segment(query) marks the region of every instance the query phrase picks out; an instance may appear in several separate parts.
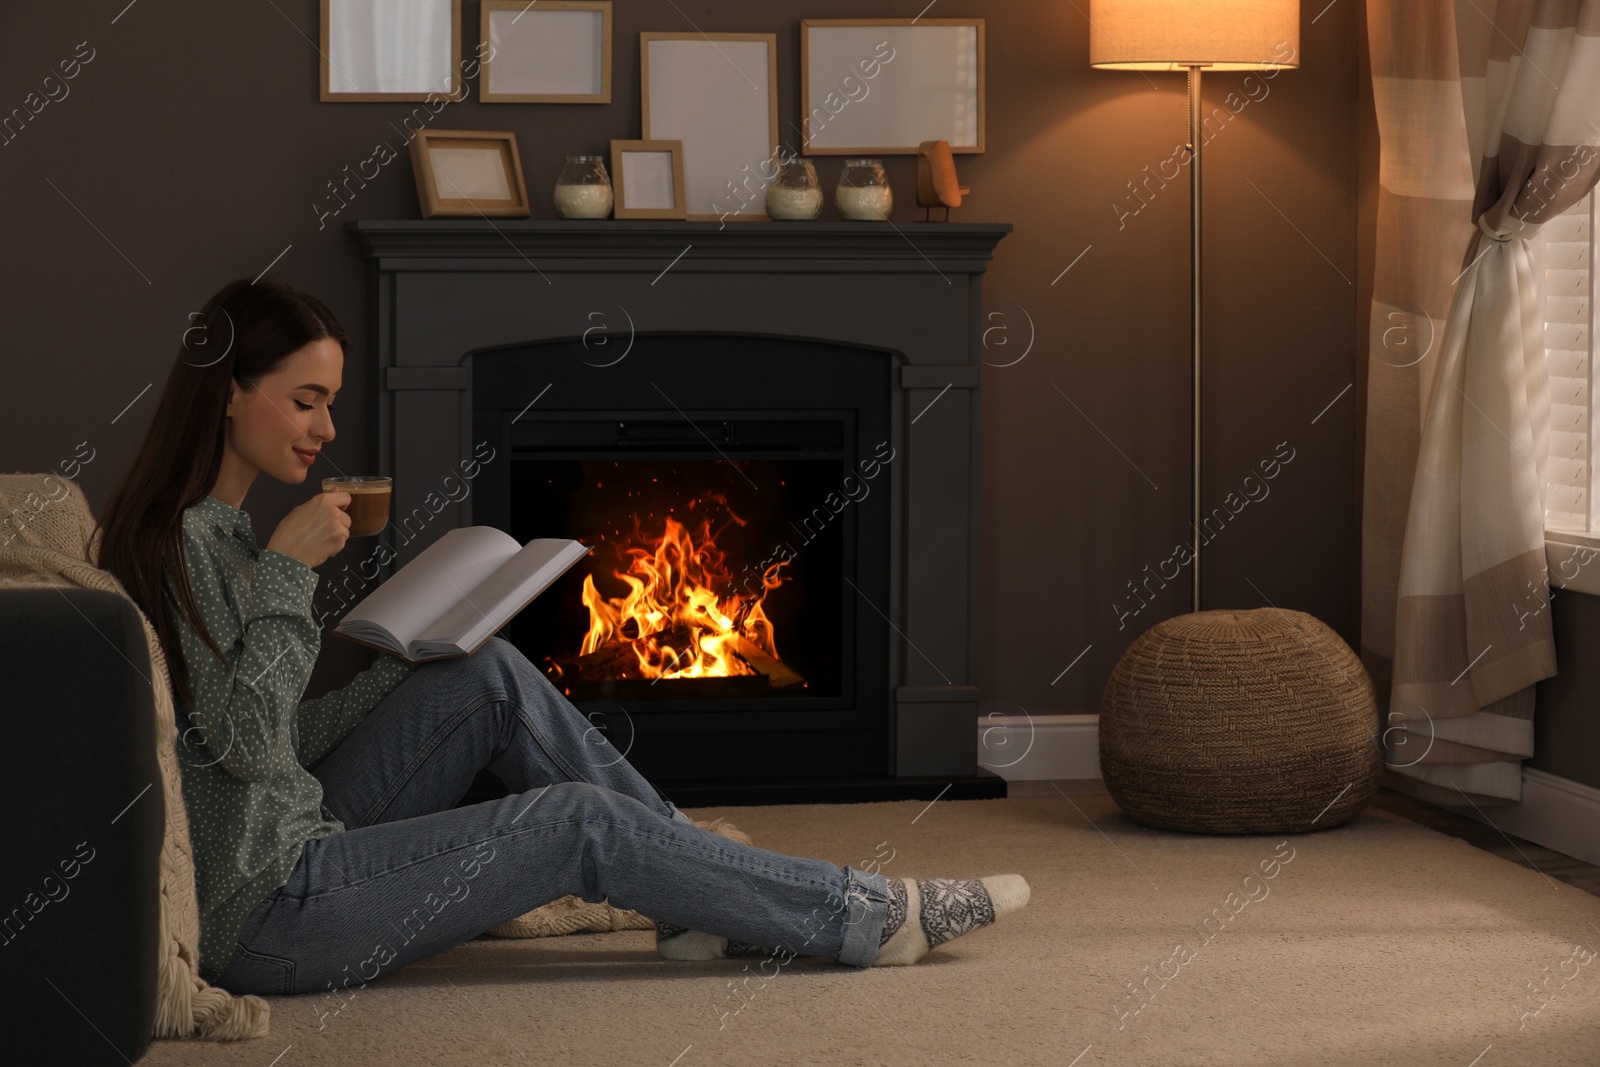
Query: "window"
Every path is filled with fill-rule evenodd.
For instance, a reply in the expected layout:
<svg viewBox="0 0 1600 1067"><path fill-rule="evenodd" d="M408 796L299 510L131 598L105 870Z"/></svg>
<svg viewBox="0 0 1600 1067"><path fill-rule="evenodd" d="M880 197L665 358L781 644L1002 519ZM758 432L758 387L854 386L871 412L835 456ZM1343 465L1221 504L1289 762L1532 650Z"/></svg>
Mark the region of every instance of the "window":
<svg viewBox="0 0 1600 1067"><path fill-rule="evenodd" d="M1550 220L1529 246L1540 284L1539 305L1543 321L1550 386L1549 450L1546 474L1546 508L1547 552L1554 584L1600 594L1600 565L1587 566L1600 542L1600 502L1597 498L1596 443L1600 441L1593 364L1596 317L1594 220L1596 199L1593 192L1562 215Z"/></svg>

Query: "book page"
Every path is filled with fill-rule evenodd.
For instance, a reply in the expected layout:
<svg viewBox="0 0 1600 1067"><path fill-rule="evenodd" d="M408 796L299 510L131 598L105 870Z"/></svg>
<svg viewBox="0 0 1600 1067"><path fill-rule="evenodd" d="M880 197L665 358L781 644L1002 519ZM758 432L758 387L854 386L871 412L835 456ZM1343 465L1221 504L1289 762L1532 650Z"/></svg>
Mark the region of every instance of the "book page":
<svg viewBox="0 0 1600 1067"><path fill-rule="evenodd" d="M569 539L544 538L533 540L472 588L463 587L456 606L445 612L416 639L417 649L455 648L465 651L473 648L547 587L588 551L588 547Z"/></svg>
<svg viewBox="0 0 1600 1067"><path fill-rule="evenodd" d="M400 649L408 648L448 606L460 603L461 591L473 589L506 560L518 553L518 542L503 531L490 527L479 526L450 530L373 591L347 614L337 628L366 636L375 631L390 637Z"/></svg>

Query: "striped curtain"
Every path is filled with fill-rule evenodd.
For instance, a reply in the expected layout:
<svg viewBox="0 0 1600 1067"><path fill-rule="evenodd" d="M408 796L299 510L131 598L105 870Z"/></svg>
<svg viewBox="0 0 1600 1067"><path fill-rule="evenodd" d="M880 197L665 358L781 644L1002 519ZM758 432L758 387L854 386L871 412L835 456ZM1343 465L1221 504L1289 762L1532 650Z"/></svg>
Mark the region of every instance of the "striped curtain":
<svg viewBox="0 0 1600 1067"><path fill-rule="evenodd" d="M1383 742L1392 785L1439 803L1516 801L1521 797L1521 760L1533 753L1534 685L1557 670L1549 614L1521 612L1532 591L1547 598L1543 505L1549 400L1538 291L1524 239L1588 193L1600 168L1600 0L1368 0L1369 43L1381 147L1377 245L1370 327L1363 531L1362 656L1389 701Z"/></svg>

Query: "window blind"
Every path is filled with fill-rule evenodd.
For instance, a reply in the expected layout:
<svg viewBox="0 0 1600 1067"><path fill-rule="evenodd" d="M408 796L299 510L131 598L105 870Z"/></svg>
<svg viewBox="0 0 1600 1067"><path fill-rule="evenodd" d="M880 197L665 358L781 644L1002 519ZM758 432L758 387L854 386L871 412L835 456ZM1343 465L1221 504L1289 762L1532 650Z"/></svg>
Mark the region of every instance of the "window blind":
<svg viewBox="0 0 1600 1067"><path fill-rule="evenodd" d="M1540 282L1540 301L1550 382L1549 447L1545 488L1546 529L1596 532L1594 451L1596 440L1593 359L1595 304L1594 193L1572 208L1545 224L1534 244L1535 263Z"/></svg>

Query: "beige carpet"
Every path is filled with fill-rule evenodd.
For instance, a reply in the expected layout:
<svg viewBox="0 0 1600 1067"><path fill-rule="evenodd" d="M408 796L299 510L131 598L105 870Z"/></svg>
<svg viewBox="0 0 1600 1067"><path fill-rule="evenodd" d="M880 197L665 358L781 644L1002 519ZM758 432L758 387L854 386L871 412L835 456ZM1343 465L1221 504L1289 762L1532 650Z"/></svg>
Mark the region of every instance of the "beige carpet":
<svg viewBox="0 0 1600 1067"><path fill-rule="evenodd" d="M533 941L479 940L372 983L320 1027L321 997L276 998L269 1038L230 1047L159 1041L141 1064L366 1065L827 1065L1030 1064L1087 1067L1116 1064L1427 1065L1474 1067L1600 1063L1600 957L1600 899L1383 812L1370 812L1344 827L1289 839L1196 837L1147 830L1127 821L1104 798L1050 796L988 801L704 809L696 818L727 815L760 845L856 865L891 855L885 874L937 876L1021 871L1033 885L1033 902L1021 913L941 949L911 968L854 970L816 959L795 960L762 985L755 962L673 963L656 958L649 932L594 934ZM748 967L754 975L742 997L730 992Z"/></svg>

